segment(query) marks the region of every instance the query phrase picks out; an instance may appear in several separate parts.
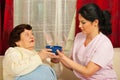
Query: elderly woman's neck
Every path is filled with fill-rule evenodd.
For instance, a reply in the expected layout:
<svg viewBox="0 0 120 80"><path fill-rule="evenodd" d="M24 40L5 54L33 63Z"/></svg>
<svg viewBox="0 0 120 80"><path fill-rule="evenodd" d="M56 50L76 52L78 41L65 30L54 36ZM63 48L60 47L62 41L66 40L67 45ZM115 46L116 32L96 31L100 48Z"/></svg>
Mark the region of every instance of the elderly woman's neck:
<svg viewBox="0 0 120 80"><path fill-rule="evenodd" d="M29 47L25 49L31 50L34 50L34 47Z"/></svg>

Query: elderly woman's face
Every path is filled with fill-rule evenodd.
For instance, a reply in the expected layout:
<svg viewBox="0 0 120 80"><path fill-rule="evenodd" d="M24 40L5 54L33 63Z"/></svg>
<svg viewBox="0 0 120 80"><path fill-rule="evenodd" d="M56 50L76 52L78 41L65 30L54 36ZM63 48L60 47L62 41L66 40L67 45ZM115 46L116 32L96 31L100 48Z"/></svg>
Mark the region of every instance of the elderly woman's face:
<svg viewBox="0 0 120 80"><path fill-rule="evenodd" d="M20 35L20 41L16 42L17 46L22 47L28 49L33 49L35 44L35 40L33 35L32 30L26 30L25 28L24 33L23 31Z"/></svg>

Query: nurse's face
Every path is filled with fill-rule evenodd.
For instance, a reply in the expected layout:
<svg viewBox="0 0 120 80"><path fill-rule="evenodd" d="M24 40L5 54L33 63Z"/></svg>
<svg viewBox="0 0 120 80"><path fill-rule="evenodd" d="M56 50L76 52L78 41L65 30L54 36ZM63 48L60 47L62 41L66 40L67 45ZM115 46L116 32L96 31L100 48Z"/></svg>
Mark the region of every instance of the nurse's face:
<svg viewBox="0 0 120 80"><path fill-rule="evenodd" d="M94 24L91 22L87 20L79 14L79 27L84 34L90 34L93 30L94 32Z"/></svg>
<svg viewBox="0 0 120 80"><path fill-rule="evenodd" d="M23 31L20 35L20 41L16 42L17 46L22 47L28 49L33 49L35 44L35 40L33 35L32 30L26 30L25 28L24 33Z"/></svg>

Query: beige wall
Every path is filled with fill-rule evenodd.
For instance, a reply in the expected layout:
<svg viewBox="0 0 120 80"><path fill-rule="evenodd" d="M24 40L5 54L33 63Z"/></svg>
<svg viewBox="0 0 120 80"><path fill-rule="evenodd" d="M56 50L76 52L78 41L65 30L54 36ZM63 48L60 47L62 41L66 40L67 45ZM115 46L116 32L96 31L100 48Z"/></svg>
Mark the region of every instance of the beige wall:
<svg viewBox="0 0 120 80"><path fill-rule="evenodd" d="M4 57L0 56L0 80L4 80L2 78L2 58Z"/></svg>
<svg viewBox="0 0 120 80"><path fill-rule="evenodd" d="M73 72L64 67L63 70L63 71L60 77L60 80L81 80L77 78L73 73Z"/></svg>

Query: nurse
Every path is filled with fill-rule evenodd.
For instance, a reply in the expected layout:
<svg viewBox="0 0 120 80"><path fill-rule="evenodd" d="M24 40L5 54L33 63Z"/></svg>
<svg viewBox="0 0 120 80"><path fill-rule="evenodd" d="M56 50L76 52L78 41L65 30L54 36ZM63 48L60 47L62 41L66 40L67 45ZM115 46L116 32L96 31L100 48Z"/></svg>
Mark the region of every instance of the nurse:
<svg viewBox="0 0 120 80"><path fill-rule="evenodd" d="M113 57L114 53L112 44L110 40L108 39L107 35L111 34L112 33L111 28L111 21L110 23L111 16L109 12L104 10L101 10L98 5L94 4L93 2L82 7L79 11L79 27L81 30L82 31L78 33L75 38L73 48L71 54L71 58L69 58L66 56L65 56L63 52L58 51L58 54L60 62L67 68L73 71L74 74L81 80L117 80L116 74L113 68Z"/></svg>

